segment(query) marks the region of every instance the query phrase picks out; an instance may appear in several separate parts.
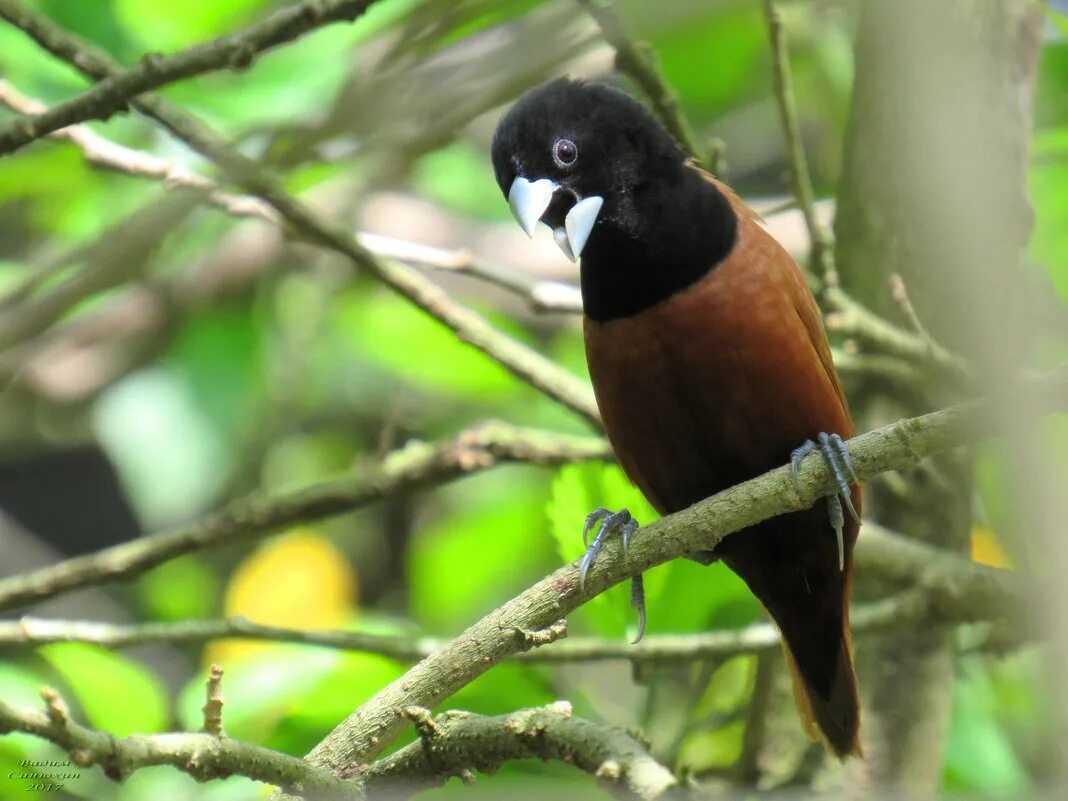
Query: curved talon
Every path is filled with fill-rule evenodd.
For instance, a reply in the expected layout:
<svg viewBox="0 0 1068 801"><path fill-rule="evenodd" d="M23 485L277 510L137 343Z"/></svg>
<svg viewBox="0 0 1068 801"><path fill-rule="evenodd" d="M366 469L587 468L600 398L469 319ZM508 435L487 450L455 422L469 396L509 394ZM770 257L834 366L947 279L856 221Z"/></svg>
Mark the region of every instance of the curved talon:
<svg viewBox="0 0 1068 801"><path fill-rule="evenodd" d="M637 611L638 617L638 626L636 635L630 644L636 644L641 641L645 633L647 620L645 602L645 597L643 575L639 573L631 578L631 606Z"/></svg>
<svg viewBox="0 0 1068 801"><path fill-rule="evenodd" d="M859 524L860 520L852 501L851 489L845 475L846 472L854 483L859 483L846 444L840 435L822 432L817 435L817 441L807 440L791 453L790 463L792 476L795 483L799 481L799 472L800 464L806 456L815 451L819 451L832 474L837 492L827 497L828 511L831 524L836 533L840 570L844 570L844 520L843 505L853 519Z"/></svg>
<svg viewBox="0 0 1068 801"><path fill-rule="evenodd" d="M628 511L628 520L623 524L621 532L623 553L625 559L627 554L630 542L639 527L638 523L634 518L630 516Z"/></svg>
<svg viewBox="0 0 1068 801"><path fill-rule="evenodd" d="M584 587L587 573L592 566L601 548L602 543L605 530L604 525L587 549L580 564L580 571L579 580L580 590L584 590Z"/></svg>
<svg viewBox="0 0 1068 801"><path fill-rule="evenodd" d="M805 457L817 449L816 443L811 440L806 440L803 444L791 452L790 462L792 478L796 485L799 481L799 471L800 465Z"/></svg>
<svg viewBox="0 0 1068 801"><path fill-rule="evenodd" d="M834 448L836 453L848 472L853 483L860 483L854 469L851 456L841 436L837 434L830 434L830 441Z"/></svg>
<svg viewBox="0 0 1068 801"><path fill-rule="evenodd" d="M603 507L598 507L586 517L583 532L583 539L586 550L579 567L579 588L584 591L586 578L596 559L607 537L617 532L621 534L623 551L625 559L630 542L639 529L639 524L625 507L615 514ZM643 638L646 626L645 596L642 575L632 577L631 592L631 604L638 614L638 630L635 643ZM599 528L591 543L588 539L589 533L599 523Z"/></svg>
<svg viewBox="0 0 1068 801"><path fill-rule="evenodd" d="M611 512L606 508L601 506L589 513L586 517L582 534L584 547L589 548L589 540L588 536L591 529L599 522L610 516Z"/></svg>
<svg viewBox="0 0 1068 801"><path fill-rule="evenodd" d="M827 497L828 514L831 524L834 529L836 534L839 562L839 568L840 572L844 571L844 539L843 535L844 523L844 518L842 506L837 495L831 495Z"/></svg>

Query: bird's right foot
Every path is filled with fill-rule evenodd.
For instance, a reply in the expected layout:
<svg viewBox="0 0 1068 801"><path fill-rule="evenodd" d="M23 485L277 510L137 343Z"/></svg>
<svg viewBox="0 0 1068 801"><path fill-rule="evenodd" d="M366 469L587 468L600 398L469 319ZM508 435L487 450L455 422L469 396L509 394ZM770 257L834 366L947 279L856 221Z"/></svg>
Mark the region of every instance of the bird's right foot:
<svg viewBox="0 0 1068 801"><path fill-rule="evenodd" d="M586 576L594 563L607 537L617 532L621 534L624 558L631 539L638 530L639 524L626 508L614 513L604 507L598 507L586 517L583 532L583 542L587 549L580 565L580 588L584 588ZM645 594L642 574L638 574L631 579L631 605L638 613L638 631L633 643L639 642L643 637L646 626ZM589 533L599 525L592 542L589 539Z"/></svg>

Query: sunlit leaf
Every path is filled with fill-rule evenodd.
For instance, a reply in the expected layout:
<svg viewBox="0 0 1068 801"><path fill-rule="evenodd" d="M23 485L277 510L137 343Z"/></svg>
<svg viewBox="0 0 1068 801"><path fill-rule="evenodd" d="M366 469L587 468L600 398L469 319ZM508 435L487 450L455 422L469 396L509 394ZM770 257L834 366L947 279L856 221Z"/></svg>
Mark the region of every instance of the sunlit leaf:
<svg viewBox="0 0 1068 801"><path fill-rule="evenodd" d="M356 579L345 555L329 540L308 529L299 529L288 534L271 539L240 564L232 575L225 599L225 611L228 616L239 615L259 623L283 627L311 629L339 627L350 612L356 597ZM227 664L239 658L272 647L266 644L246 641L224 641L215 643L206 651L205 662Z"/></svg>

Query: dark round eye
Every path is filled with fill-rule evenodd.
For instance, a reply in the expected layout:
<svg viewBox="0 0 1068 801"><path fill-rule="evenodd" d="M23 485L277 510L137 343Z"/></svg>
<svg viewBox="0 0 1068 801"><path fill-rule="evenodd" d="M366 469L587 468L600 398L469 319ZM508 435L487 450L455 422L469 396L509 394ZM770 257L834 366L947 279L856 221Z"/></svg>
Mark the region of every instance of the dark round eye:
<svg viewBox="0 0 1068 801"><path fill-rule="evenodd" d="M559 167L564 168L571 166L577 161L578 153L575 143L568 139L558 139L553 147L553 156L554 160Z"/></svg>

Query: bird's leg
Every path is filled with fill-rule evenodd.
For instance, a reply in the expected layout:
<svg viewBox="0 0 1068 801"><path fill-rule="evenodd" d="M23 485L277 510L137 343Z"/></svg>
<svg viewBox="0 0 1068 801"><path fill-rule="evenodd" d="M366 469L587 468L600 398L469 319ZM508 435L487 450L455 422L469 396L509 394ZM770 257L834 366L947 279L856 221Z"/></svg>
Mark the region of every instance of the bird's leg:
<svg viewBox="0 0 1068 801"><path fill-rule="evenodd" d="M831 471L838 492L827 497L828 513L837 537L840 570L844 570L844 547L843 536L844 518L842 501L852 518L859 524L860 520L852 502L849 484L846 478L847 473L855 484L857 479L848 450L840 435L820 432L816 441L808 440L792 452L790 460L792 474L795 484L799 479L799 467L804 458L813 452L819 451Z"/></svg>
<svg viewBox="0 0 1068 801"><path fill-rule="evenodd" d="M621 534L624 556L625 558L630 541L639 528L639 524L625 508L614 514L604 507L599 507L586 516L583 532L583 541L587 549L580 565L580 588L584 587L586 576L597 557L607 537L617 532ZM643 637L646 626L645 596L642 575L638 574L631 579L631 604L638 614L638 634L633 642L637 643ZM589 533L599 522L599 528L591 543L589 539Z"/></svg>

